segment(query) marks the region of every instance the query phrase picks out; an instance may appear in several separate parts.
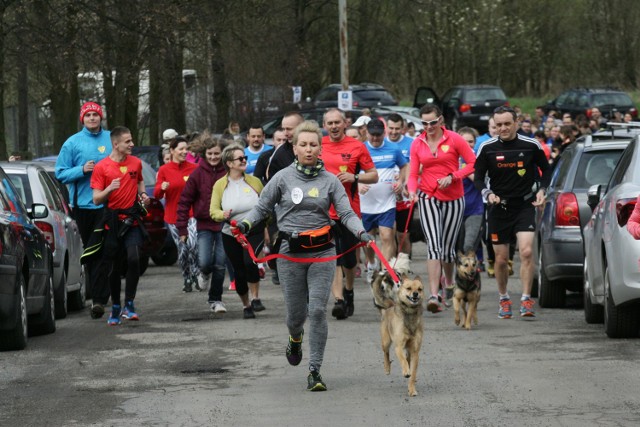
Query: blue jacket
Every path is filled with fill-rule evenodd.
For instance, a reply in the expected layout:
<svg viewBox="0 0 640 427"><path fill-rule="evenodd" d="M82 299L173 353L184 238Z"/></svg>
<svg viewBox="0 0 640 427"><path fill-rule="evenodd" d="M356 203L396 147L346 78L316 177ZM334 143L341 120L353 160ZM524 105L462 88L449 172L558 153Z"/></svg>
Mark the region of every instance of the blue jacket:
<svg viewBox="0 0 640 427"><path fill-rule="evenodd" d="M100 209L102 205L96 206L93 202L93 191L90 186L91 173L84 174L83 170L84 164L93 159L97 163L109 155L112 148L109 131L102 129L96 133L92 133L85 126L81 131L73 135L64 143L56 161L55 172L56 178L69 187L70 202L72 206L84 209Z"/></svg>

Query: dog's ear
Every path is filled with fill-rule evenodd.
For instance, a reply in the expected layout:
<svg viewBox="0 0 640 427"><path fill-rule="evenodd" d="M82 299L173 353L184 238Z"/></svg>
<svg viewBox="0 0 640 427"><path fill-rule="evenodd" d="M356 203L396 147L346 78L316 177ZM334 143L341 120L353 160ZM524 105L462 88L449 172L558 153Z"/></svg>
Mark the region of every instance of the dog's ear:
<svg viewBox="0 0 640 427"><path fill-rule="evenodd" d="M421 281L421 279L419 275L416 275L413 280Z"/></svg>
<svg viewBox="0 0 640 427"><path fill-rule="evenodd" d="M464 255L471 258L475 258L476 257L475 252L474 250L470 250Z"/></svg>

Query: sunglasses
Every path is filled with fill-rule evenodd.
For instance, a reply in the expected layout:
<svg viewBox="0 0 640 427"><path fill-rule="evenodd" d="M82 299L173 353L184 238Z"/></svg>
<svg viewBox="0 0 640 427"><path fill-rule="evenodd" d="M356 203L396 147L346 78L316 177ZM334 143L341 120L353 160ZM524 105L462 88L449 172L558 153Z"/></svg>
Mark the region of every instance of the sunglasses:
<svg viewBox="0 0 640 427"><path fill-rule="evenodd" d="M422 125L425 127L432 126L436 126L439 122L441 117L436 118L436 119L429 121L422 120Z"/></svg>
<svg viewBox="0 0 640 427"><path fill-rule="evenodd" d="M239 156L241 157L234 158L233 161L237 161L244 162L248 160L248 157L246 156Z"/></svg>

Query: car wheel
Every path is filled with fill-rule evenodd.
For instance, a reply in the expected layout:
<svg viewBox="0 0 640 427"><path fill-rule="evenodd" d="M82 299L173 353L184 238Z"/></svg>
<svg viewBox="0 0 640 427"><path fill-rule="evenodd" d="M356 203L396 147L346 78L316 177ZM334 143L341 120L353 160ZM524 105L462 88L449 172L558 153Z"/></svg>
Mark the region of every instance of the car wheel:
<svg viewBox="0 0 640 427"><path fill-rule="evenodd" d="M67 292L66 288L67 280L66 272L63 270L61 277L60 282L57 287L54 291L55 299L55 315L56 319L61 319L66 317L68 308Z"/></svg>
<svg viewBox="0 0 640 427"><path fill-rule="evenodd" d="M169 266L175 264L178 258L178 251L176 246L173 240L169 239L165 244L158 254L151 257L154 263L158 266Z"/></svg>
<svg viewBox="0 0 640 427"><path fill-rule="evenodd" d="M49 298L45 298L45 302L41 313L31 331L35 335L42 335L54 333L56 329L55 316L55 300L53 282L52 272L49 272L47 280L47 285L46 294Z"/></svg>
<svg viewBox="0 0 640 427"><path fill-rule="evenodd" d="M609 275L609 267L606 267L604 276L605 286L604 322L606 335L611 338L630 338L638 336L638 330L640 325L638 321L638 311L636 305L616 306L612 297L610 280Z"/></svg>
<svg viewBox="0 0 640 427"><path fill-rule="evenodd" d="M583 300L585 321L589 324L596 324L604 322L604 307L598 304L592 304L591 299L590 280L588 272L587 258L585 255L583 271Z"/></svg>
<svg viewBox="0 0 640 427"><path fill-rule="evenodd" d="M16 322L12 330L0 332L0 351L13 350L21 350L26 347L28 334L27 321L26 295L24 279L21 272L18 272L16 280L18 289L19 299L16 314Z"/></svg>
<svg viewBox="0 0 640 427"><path fill-rule="evenodd" d="M538 260L538 271L539 293L539 303L542 308L553 308L564 307L565 303L566 291L564 287L557 281L552 281L547 278L544 268L542 252L540 249Z"/></svg>
<svg viewBox="0 0 640 427"><path fill-rule="evenodd" d="M68 307L69 310L81 310L85 307L87 298L86 293L86 278L84 274L81 275L80 289L74 291L69 294Z"/></svg>

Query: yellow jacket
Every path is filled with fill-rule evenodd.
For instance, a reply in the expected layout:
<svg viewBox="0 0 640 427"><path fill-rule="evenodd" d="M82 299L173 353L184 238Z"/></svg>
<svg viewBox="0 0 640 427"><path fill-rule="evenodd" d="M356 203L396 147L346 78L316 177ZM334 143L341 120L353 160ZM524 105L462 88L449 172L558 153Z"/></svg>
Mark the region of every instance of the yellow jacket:
<svg viewBox="0 0 640 427"><path fill-rule="evenodd" d="M214 183L212 191L210 210L210 214L213 220L219 222L223 222L225 221L221 204L222 204L222 196L228 184L228 172L227 174ZM263 185L260 179L248 174L244 174L244 181L250 186L259 194L263 190Z"/></svg>

